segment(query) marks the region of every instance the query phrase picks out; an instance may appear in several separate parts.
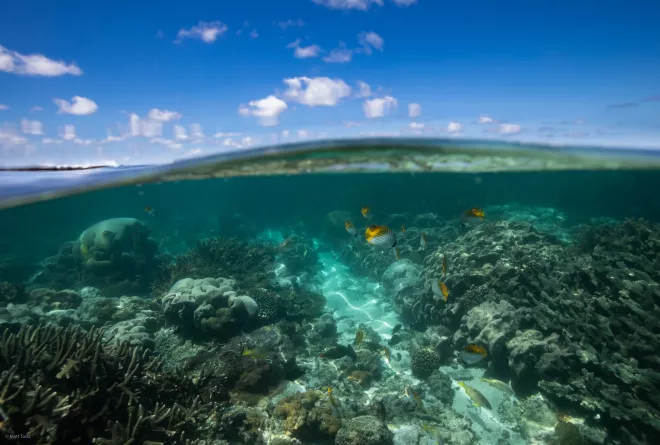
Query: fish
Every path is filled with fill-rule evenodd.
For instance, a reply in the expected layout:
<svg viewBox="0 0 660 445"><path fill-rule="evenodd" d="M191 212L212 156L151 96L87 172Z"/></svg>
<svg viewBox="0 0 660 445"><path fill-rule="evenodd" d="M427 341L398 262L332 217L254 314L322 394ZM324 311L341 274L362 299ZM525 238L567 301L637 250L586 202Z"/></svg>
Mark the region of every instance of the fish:
<svg viewBox="0 0 660 445"><path fill-rule="evenodd" d="M295 239L291 237L284 239L278 246L278 250L281 252L289 252L295 249L296 245L297 244Z"/></svg>
<svg viewBox="0 0 660 445"><path fill-rule="evenodd" d="M426 236L424 232L422 232L420 242L420 246L421 250L425 250L427 246L428 245Z"/></svg>
<svg viewBox="0 0 660 445"><path fill-rule="evenodd" d="M499 380L495 379L481 378L481 381L487 383L491 386L503 392L507 393L511 395L515 395L515 393L511 387L507 384Z"/></svg>
<svg viewBox="0 0 660 445"><path fill-rule="evenodd" d="M422 408L424 407L423 402L421 398L410 386L406 386L404 392L404 393L408 398L412 399Z"/></svg>
<svg viewBox="0 0 660 445"><path fill-rule="evenodd" d="M391 353L389 349L390 348L384 347L383 351L385 355L386 359L388 363L390 362L391 354Z"/></svg>
<svg viewBox="0 0 660 445"><path fill-rule="evenodd" d="M89 254L89 248L86 244L82 243L80 246L80 253L83 258L86 258Z"/></svg>
<svg viewBox="0 0 660 445"><path fill-rule="evenodd" d="M339 407L337 402L333 394L332 393L332 388L328 386L327 391L328 396L332 407L332 412L336 417L340 417Z"/></svg>
<svg viewBox="0 0 660 445"><path fill-rule="evenodd" d="M348 233L352 236L356 236L357 234L357 230L351 222L347 220L345 223L345 228Z"/></svg>
<svg viewBox="0 0 660 445"><path fill-rule="evenodd" d="M367 227L365 231L365 237L368 243L375 246L383 248L395 248L397 244L396 238L392 230L385 226L380 226L372 225Z"/></svg>
<svg viewBox="0 0 660 445"><path fill-rule="evenodd" d="M461 361L467 364L474 364L482 360L488 356L486 348L475 343L471 343L466 346L462 351L459 356Z"/></svg>
<svg viewBox="0 0 660 445"><path fill-rule="evenodd" d="M405 225L403 224L402 223L401 228L402 233L405 233L406 231Z"/></svg>
<svg viewBox="0 0 660 445"><path fill-rule="evenodd" d="M443 281L439 280L433 280L432 284L432 288L433 294L439 297L442 297L445 302L447 302L449 294L448 288L447 287Z"/></svg>
<svg viewBox="0 0 660 445"><path fill-rule="evenodd" d="M401 342L402 340L401 336L397 334L392 335L392 336L388 342L389 347L390 346L394 346Z"/></svg>
<svg viewBox="0 0 660 445"><path fill-rule="evenodd" d="M365 205L361 209L361 213L363 217L367 219L371 219L372 216L370 212L370 207Z"/></svg>
<svg viewBox="0 0 660 445"><path fill-rule="evenodd" d="M392 330L392 335L393 335L400 331L402 327L402 324L398 323L400 324L395 325L393 329Z"/></svg>
<svg viewBox="0 0 660 445"><path fill-rule="evenodd" d="M469 225L483 221L485 215L484 211L480 208L475 207L468 210L462 213L460 217L460 223L461 227L465 227Z"/></svg>
<svg viewBox="0 0 660 445"><path fill-rule="evenodd" d="M270 354L269 350L262 348L259 347L255 348L245 348L242 353L242 356L246 357L257 358L268 358Z"/></svg>
<svg viewBox="0 0 660 445"><path fill-rule="evenodd" d="M394 250L395 259L398 260L400 260L401 256L400 257L400 252L399 247L395 247Z"/></svg>
<svg viewBox="0 0 660 445"><path fill-rule="evenodd" d="M357 362L357 355L352 347L352 346L337 345L327 349L318 356L322 358L335 359L339 359L348 356L352 358Z"/></svg>
<svg viewBox="0 0 660 445"><path fill-rule="evenodd" d="M158 216L158 212L153 208L149 206L146 206L144 209L145 211L149 216L156 217Z"/></svg>
<svg viewBox="0 0 660 445"><path fill-rule="evenodd" d="M356 332L355 341L355 345L358 346L363 340L365 336L364 330L360 329Z"/></svg>
<svg viewBox="0 0 660 445"><path fill-rule="evenodd" d="M335 407L337 406L337 402L332 393L332 388L330 387L327 388L327 393L329 397L331 404Z"/></svg>
<svg viewBox="0 0 660 445"><path fill-rule="evenodd" d="M466 384L465 382L460 381L456 383L464 389L466 393L472 400L475 406L482 407L489 409L492 409L491 405L484 395L476 389Z"/></svg>
<svg viewBox="0 0 660 445"><path fill-rule="evenodd" d="M443 279L446 279L447 267L447 259L446 255L443 254L442 267L443 275Z"/></svg>
<svg viewBox="0 0 660 445"><path fill-rule="evenodd" d="M398 352L396 356L398 362L399 361L400 361L402 357L400 352Z"/></svg>

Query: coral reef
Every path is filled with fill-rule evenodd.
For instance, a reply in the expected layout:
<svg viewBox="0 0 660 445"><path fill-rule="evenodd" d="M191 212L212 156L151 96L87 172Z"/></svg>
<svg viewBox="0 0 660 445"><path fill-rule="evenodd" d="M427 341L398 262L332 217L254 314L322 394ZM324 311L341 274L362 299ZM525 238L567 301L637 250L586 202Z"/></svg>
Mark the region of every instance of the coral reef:
<svg viewBox="0 0 660 445"><path fill-rule="evenodd" d="M220 340L225 341L248 327L258 316L259 311L257 302L245 295L237 295L233 288L236 283L234 280L225 278L208 278L198 279L186 278L178 281L171 288L162 298L162 311L165 317L169 322L181 327L186 332L191 333L195 332L209 335Z"/></svg>
<svg viewBox="0 0 660 445"><path fill-rule="evenodd" d="M660 227L641 220L627 220L620 223L581 227L574 232L575 244L569 244L552 235L542 233L526 222L497 222L487 231L483 225L472 229L425 260L427 277L439 277L442 254L447 254L451 270L446 282L451 290L450 303L438 310L438 318L448 326L459 330L454 337L455 346L460 347L467 342L478 341L486 345L490 353L488 367L496 375L512 379L512 386L518 393L528 394L540 388L545 395L559 405L583 414L588 419L599 418L602 425L611 427L612 438L636 444L648 443L660 434L660 410L657 345L660 340L655 316L660 302Z"/></svg>
<svg viewBox="0 0 660 445"><path fill-rule="evenodd" d="M295 394L281 399L273 409L273 415L284 420L283 427L285 434L295 437L304 442L334 437L340 429L342 423L333 413L333 408L328 396L319 391L307 391L302 393Z"/></svg>
<svg viewBox="0 0 660 445"><path fill-rule="evenodd" d="M249 243L233 238L216 237L203 240L198 242L197 246L186 253L176 257L172 263L162 266L152 286L152 294L161 295L169 290L175 282L184 278L192 278L197 279L212 276L224 276L235 280L238 288L249 287L266 287L274 276L272 271L274 267L275 249L272 245L260 243Z"/></svg>
<svg viewBox="0 0 660 445"><path fill-rule="evenodd" d="M201 436L205 430L204 420L213 408L213 400L202 404L196 395L207 382L161 373L157 359L149 357L146 350L131 347L124 343L116 347L104 344L102 330L82 331L76 328L63 328L42 325L35 327L24 327L17 333L3 332L0 347L0 360L3 370L0 376L0 406L3 419L0 425L1 434L28 437L31 444L70 443L112 445L128 443L147 443L180 444Z"/></svg>
<svg viewBox="0 0 660 445"><path fill-rule="evenodd" d="M134 295L146 293L160 264L160 259L156 254L158 248L155 240L149 236L149 231L142 221L131 218L115 218L102 221L86 229L75 241L65 243L56 255L45 260L40 271L31 282L33 287L46 287L54 289L77 288L87 285L98 287L108 296Z"/></svg>
<svg viewBox="0 0 660 445"><path fill-rule="evenodd" d="M0 281L0 304L13 303L15 304L24 302L26 297L25 287L21 284L18 284L5 281Z"/></svg>
<svg viewBox="0 0 660 445"><path fill-rule="evenodd" d="M335 443L337 445L393 445L393 435L389 430L383 421L373 416L360 416L351 419L343 423L342 427L338 432Z"/></svg>
<svg viewBox="0 0 660 445"><path fill-rule="evenodd" d="M441 358L437 352L429 348L420 348L412 351L411 356L411 369L414 376L421 378L425 378L429 376L440 366Z"/></svg>

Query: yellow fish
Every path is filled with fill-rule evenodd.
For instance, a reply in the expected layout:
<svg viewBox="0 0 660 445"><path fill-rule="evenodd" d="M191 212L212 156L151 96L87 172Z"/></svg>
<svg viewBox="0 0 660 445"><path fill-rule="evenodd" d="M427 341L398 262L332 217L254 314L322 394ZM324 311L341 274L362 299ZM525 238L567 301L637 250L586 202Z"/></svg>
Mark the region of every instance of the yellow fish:
<svg viewBox="0 0 660 445"><path fill-rule="evenodd" d="M263 348L255 348L251 349L245 348L242 353L242 356L254 358L268 358L270 354L271 353L267 350Z"/></svg>
<svg viewBox="0 0 660 445"><path fill-rule="evenodd" d="M499 380L495 379L481 378L481 380L487 383L493 387L503 392L513 395L515 395L515 394L511 387L507 384Z"/></svg>
<svg viewBox="0 0 660 445"><path fill-rule="evenodd" d="M447 267L447 260L446 255L443 255L442 267L443 275L443 279L446 279Z"/></svg>
<svg viewBox="0 0 660 445"><path fill-rule="evenodd" d="M401 226L402 233L405 233L406 231L405 225L403 223Z"/></svg>
<svg viewBox="0 0 660 445"><path fill-rule="evenodd" d="M434 280L432 283L432 290L435 295L439 297L443 297L444 301L447 302L449 294L448 288L447 287L444 282L443 282L439 280Z"/></svg>
<svg viewBox="0 0 660 445"><path fill-rule="evenodd" d="M356 332L355 341L355 345L357 346L363 341L365 334L363 330L361 329L360 329Z"/></svg>
<svg viewBox="0 0 660 445"><path fill-rule="evenodd" d="M422 408L424 407L423 404L421 397L409 386L406 386L404 393L407 397L412 399Z"/></svg>
<svg viewBox="0 0 660 445"><path fill-rule="evenodd" d="M465 382L460 381L456 383L463 388L468 396L473 402L475 406L482 407L489 409L492 409L491 405L484 395L476 389L466 384Z"/></svg>
<svg viewBox="0 0 660 445"><path fill-rule="evenodd" d="M397 243L395 236L393 232L389 227L383 226L372 225L367 227L365 231L365 238L368 243L372 245L384 248L392 248L396 247Z"/></svg>
<svg viewBox="0 0 660 445"><path fill-rule="evenodd" d="M365 205L365 206L362 207L361 212L362 216L367 219L371 219L370 207Z"/></svg>
<svg viewBox="0 0 660 445"><path fill-rule="evenodd" d="M388 347L384 347L383 351L384 351L385 356L388 363L390 362L390 358L391 354L389 349Z"/></svg>

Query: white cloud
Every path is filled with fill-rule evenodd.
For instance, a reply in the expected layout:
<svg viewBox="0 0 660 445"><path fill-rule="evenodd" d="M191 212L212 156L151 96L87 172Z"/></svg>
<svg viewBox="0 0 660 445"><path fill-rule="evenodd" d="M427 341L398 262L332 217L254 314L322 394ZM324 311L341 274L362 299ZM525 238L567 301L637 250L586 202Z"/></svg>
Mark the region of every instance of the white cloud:
<svg viewBox="0 0 660 445"><path fill-rule="evenodd" d="M294 52L294 57L299 58L310 58L319 56L321 50L320 46L314 44L306 47L297 46Z"/></svg>
<svg viewBox="0 0 660 445"><path fill-rule="evenodd" d="M150 110L147 116L150 120L154 121L163 122L167 122L180 119L182 116L180 113L172 111L166 110L162 110L155 108Z"/></svg>
<svg viewBox="0 0 660 445"><path fill-rule="evenodd" d="M129 134L134 137L141 136L152 138L157 137L162 135L163 124L162 122L145 119L141 119L136 113L131 113L129 116Z"/></svg>
<svg viewBox="0 0 660 445"><path fill-rule="evenodd" d="M3 148L12 148L16 146L26 145L30 144L27 138L18 135L14 126L5 123L0 129L0 146Z"/></svg>
<svg viewBox="0 0 660 445"><path fill-rule="evenodd" d="M76 138L72 141L78 145L88 146L93 144L95 141L93 140Z"/></svg>
<svg viewBox="0 0 660 445"><path fill-rule="evenodd" d="M21 129L24 134L35 135L42 135L43 133L42 125L41 121L24 119L21 122Z"/></svg>
<svg viewBox="0 0 660 445"><path fill-rule="evenodd" d="M175 125L174 128L174 138L180 141L189 139L186 131L184 127L180 125Z"/></svg>
<svg viewBox="0 0 660 445"><path fill-rule="evenodd" d="M390 96L386 96L382 98L377 98L364 101L363 108L366 118L375 118L382 117L389 113L390 109L398 107L397 106L398 101L394 98Z"/></svg>
<svg viewBox="0 0 660 445"><path fill-rule="evenodd" d="M42 141L42 143L47 145L52 144L61 144L63 141L61 139L43 138Z"/></svg>
<svg viewBox="0 0 660 445"><path fill-rule="evenodd" d="M59 107L58 113L61 113L77 115L90 115L97 111L98 107L96 103L90 99L78 96L74 96L71 102L61 99L54 99L54 103Z"/></svg>
<svg viewBox="0 0 660 445"><path fill-rule="evenodd" d="M462 129L462 124L457 122L452 121L448 124L447 131L450 133L460 133Z"/></svg>
<svg viewBox="0 0 660 445"><path fill-rule="evenodd" d="M300 47L301 40L297 39L286 46L288 48L294 48L294 57L299 58L307 58L318 57L322 50L320 46L313 44L306 47Z"/></svg>
<svg viewBox="0 0 660 445"><path fill-rule="evenodd" d="M392 0L392 2L396 4L398 6L409 6L414 4L417 3L417 0Z"/></svg>
<svg viewBox="0 0 660 445"><path fill-rule="evenodd" d="M285 29L289 28L290 27L296 27L300 28L304 26L305 24L301 19L295 20L289 19L285 21L280 21L276 23L280 28Z"/></svg>
<svg viewBox="0 0 660 445"><path fill-rule="evenodd" d="M310 132L307 130L303 129L299 129L298 131L297 129L297 138L300 139L305 139L310 137Z"/></svg>
<svg viewBox="0 0 660 445"><path fill-rule="evenodd" d="M148 138L161 136L162 134L163 124L160 122L142 119L140 121L140 134L143 136Z"/></svg>
<svg viewBox="0 0 660 445"><path fill-rule="evenodd" d="M9 109L9 106L2 104L0 104L0 110L5 110Z"/></svg>
<svg viewBox="0 0 660 445"><path fill-rule="evenodd" d="M182 144L181 144L169 139L159 138L154 138L150 140L150 143L155 144L160 144L165 146L171 149L176 150L182 148Z"/></svg>
<svg viewBox="0 0 660 445"><path fill-rule="evenodd" d="M410 118L411 117L417 117L421 115L421 105L417 103L409 103L408 108Z"/></svg>
<svg viewBox="0 0 660 445"><path fill-rule="evenodd" d="M0 71L22 75L55 77L67 74L76 75L80 75L84 72L74 63L68 64L62 61L56 61L48 58L40 54L24 55L6 48L0 45Z"/></svg>
<svg viewBox="0 0 660 445"><path fill-rule="evenodd" d="M250 36L253 40L254 39L258 38L259 35L256 29L254 29L250 32Z"/></svg>
<svg viewBox="0 0 660 445"><path fill-rule="evenodd" d="M383 6L383 0L311 0L316 4L324 6L330 9L354 9L366 11L373 4L380 6Z"/></svg>
<svg viewBox="0 0 660 445"><path fill-rule="evenodd" d="M214 135L214 138L226 138L239 136L242 134L238 132L219 132Z"/></svg>
<svg viewBox="0 0 660 445"><path fill-rule="evenodd" d="M356 93L356 97L361 98L370 97L372 93L371 94L371 89L370 85L365 82L361 81L357 81L358 89L360 90Z"/></svg>
<svg viewBox="0 0 660 445"><path fill-rule="evenodd" d="M65 125L60 133L60 137L65 140L72 140L76 138L76 134L74 125L67 125L69 124Z"/></svg>
<svg viewBox="0 0 660 445"><path fill-rule="evenodd" d="M409 127L413 130L419 130L424 129L425 125L422 123L411 122L409 125Z"/></svg>
<svg viewBox="0 0 660 445"><path fill-rule="evenodd" d="M372 54L373 50L383 51L384 41L377 33L371 31L369 32L361 32L358 36L358 41L363 48L363 51L367 54Z"/></svg>
<svg viewBox="0 0 660 445"><path fill-rule="evenodd" d="M178 31L176 43L180 43L184 38L197 38L206 43L211 43L217 40L217 38L225 33L229 29L226 25L219 21L208 22L200 21L199 24L188 29L183 28Z"/></svg>
<svg viewBox="0 0 660 445"><path fill-rule="evenodd" d="M283 95L290 100L309 106L333 106L337 104L341 98L348 97L351 93L351 89L342 79L333 79L326 77L317 77L313 78L305 77L294 77L282 80L288 87Z"/></svg>
<svg viewBox="0 0 660 445"><path fill-rule="evenodd" d="M322 59L327 63L346 63L352 61L353 50L345 48L336 48L331 50L329 54Z"/></svg>
<svg viewBox="0 0 660 445"><path fill-rule="evenodd" d="M30 111L36 112L39 111L43 111L43 107L39 106L36 106L32 107Z"/></svg>
<svg viewBox="0 0 660 445"><path fill-rule="evenodd" d="M190 124L190 136L192 139L196 139L198 140L204 138L204 136L201 125L197 123L192 123L194 124Z"/></svg>
<svg viewBox="0 0 660 445"><path fill-rule="evenodd" d="M241 105L239 108L239 114L243 116L253 116L259 118L261 125L266 126L273 126L278 124L278 116L287 109L288 105L282 100L273 95L271 95L262 99L251 101L247 105Z"/></svg>
<svg viewBox="0 0 660 445"><path fill-rule="evenodd" d="M516 134L520 133L521 129L520 125L510 124L500 124L497 130L498 133L503 134L509 135Z"/></svg>
<svg viewBox="0 0 660 445"><path fill-rule="evenodd" d="M488 116L483 115L479 117L478 122L480 124L486 124L495 123L496 121L492 118Z"/></svg>

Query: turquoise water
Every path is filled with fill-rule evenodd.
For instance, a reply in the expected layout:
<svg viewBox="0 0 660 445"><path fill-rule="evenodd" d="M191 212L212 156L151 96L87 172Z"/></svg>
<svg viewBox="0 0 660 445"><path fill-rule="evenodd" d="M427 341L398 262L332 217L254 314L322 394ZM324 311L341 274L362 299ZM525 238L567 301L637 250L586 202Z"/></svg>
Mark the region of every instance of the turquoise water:
<svg viewBox="0 0 660 445"><path fill-rule="evenodd" d="M660 230L659 172L654 170L600 171L368 173L253 176L125 185L0 210L0 328L4 331L0 351L0 430L15 443L132 443L281 444L285 443L508 444L653 444L660 435L658 381ZM398 251L371 246L364 233L370 225L388 226L396 239ZM485 359L469 365L459 359L468 344L477 344L487 350ZM474 207L482 208L486 218L465 222L460 215ZM431 283L440 280L448 287L448 298L433 293ZM357 228L356 237L346 232L346 220ZM476 389L486 402L469 394Z"/></svg>

